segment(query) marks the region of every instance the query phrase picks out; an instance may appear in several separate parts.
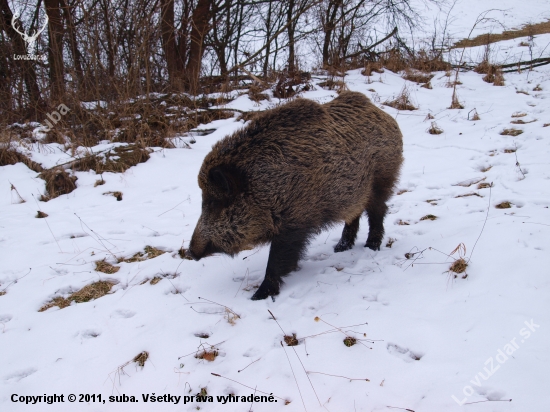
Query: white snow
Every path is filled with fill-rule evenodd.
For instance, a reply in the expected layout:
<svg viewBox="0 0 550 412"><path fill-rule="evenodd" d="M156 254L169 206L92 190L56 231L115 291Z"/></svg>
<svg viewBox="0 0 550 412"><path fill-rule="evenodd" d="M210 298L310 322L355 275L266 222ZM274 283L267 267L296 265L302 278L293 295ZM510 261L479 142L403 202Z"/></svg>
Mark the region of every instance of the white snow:
<svg viewBox="0 0 550 412"><path fill-rule="evenodd" d="M550 66L542 66L531 72L505 74L505 87L495 87L473 72L460 73L458 95L464 110L450 110L452 90L444 73L435 73L430 91L387 71L368 79L355 70L344 78L349 89L363 92L378 104L398 95L405 85L419 109L411 112L380 106L398 121L404 136L404 168L385 223L386 235L381 252L363 248L369 228L363 217L357 243L351 251L335 254L332 249L340 237L342 224L314 238L299 271L290 275L276 300L250 301L254 289L263 279L269 247L242 252L237 257L215 256L197 262L181 259L176 251L187 246L201 210L201 193L197 183L198 169L213 143L243 126L233 118L198 127L217 129L213 134L195 137L190 149L156 149L149 160L120 174L103 173L104 185L94 186L99 177L93 172L77 172L77 190L45 203L37 200L44 191L44 181L21 163L0 168L0 291L6 292L0 299L0 409L4 411L192 411L249 411L251 404L217 402L216 395L273 394L279 402L254 403L253 411L518 411L548 411L550 404L548 385L550 322L550 194L550 125ZM93 301L37 312L54 297L68 295L97 280L114 280L112 293ZM47 168L74 159L56 143L23 148ZM204 387L215 402L144 403L141 395L195 396ZM28 405L10 400L12 396L64 395L65 403ZM169 252L142 262L116 264L115 257L132 257L149 245ZM257 105L243 95L226 106L243 110L259 110L278 103L277 99ZM448 268L460 256L470 259L465 278L452 276ZM335 97L336 92L317 88L300 96L325 102ZM108 275L94 270L94 262L104 259L121 267L117 273ZM219 355L211 362L193 356L213 344ZM281 346L282 330L301 339L298 347ZM78 402L78 394L101 394L106 403ZM136 396L138 403L110 403L108 396ZM150 354L142 369L131 360L143 350ZM518 137L499 135L510 126L524 131ZM437 136L426 132L433 120L444 132ZM342 343L347 335L359 341L349 348ZM122 202L103 193L122 191ZM104 141L94 152L110 149L114 145ZM493 188L476 189L478 182L493 183ZM509 209L494 208L502 201L512 202ZM517 20L525 18L526 10L518 6ZM44 219L35 219L38 209L50 215ZM481 120L468 120L475 108ZM147 281L157 276L163 279L154 286ZM77 394L76 403L67 402L68 394ZM435 221L420 219L427 214L438 216ZM461 243L465 249L448 256ZM511 125L517 118L531 123ZM531 17L540 15L539 9L531 9ZM391 248L384 245L391 238L395 240ZM477 11L463 8L471 16ZM513 119L515 112L527 114Z"/></svg>

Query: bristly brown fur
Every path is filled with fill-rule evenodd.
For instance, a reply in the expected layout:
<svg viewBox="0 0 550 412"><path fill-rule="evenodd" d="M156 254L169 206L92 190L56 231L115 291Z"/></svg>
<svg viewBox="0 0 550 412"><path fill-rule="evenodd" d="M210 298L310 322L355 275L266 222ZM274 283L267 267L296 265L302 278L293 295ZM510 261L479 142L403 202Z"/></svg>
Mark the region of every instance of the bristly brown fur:
<svg viewBox="0 0 550 412"><path fill-rule="evenodd" d="M336 252L346 251L354 245L362 213L366 210L369 221L369 233L366 246L378 251L384 234L383 222L387 209L386 202L391 195L402 163L402 136L396 121L360 93L344 91L334 100L324 105L305 99L297 99L285 105L266 112L254 119L244 128L218 142L204 160L198 178L203 194L202 213L192 238L188 252L195 260L219 252L234 255L248 247L272 242L265 279L252 299L264 299L278 294L282 278L297 268L298 260L302 258L310 238L324 229L341 221L346 222L340 242L335 247Z"/></svg>

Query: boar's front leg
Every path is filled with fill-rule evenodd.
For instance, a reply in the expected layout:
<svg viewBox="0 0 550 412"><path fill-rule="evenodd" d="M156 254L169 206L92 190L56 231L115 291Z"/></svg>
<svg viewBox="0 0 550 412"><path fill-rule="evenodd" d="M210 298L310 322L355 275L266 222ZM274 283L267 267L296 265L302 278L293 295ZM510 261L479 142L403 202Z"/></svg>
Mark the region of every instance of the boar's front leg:
<svg viewBox="0 0 550 412"><path fill-rule="evenodd" d="M252 297L252 300L260 300L265 299L269 296L275 296L279 294L280 287L283 283L282 278L297 269L298 261L302 258L306 248L310 234L308 231L300 230L288 230L280 234L275 235L272 241L264 280L258 289Z"/></svg>

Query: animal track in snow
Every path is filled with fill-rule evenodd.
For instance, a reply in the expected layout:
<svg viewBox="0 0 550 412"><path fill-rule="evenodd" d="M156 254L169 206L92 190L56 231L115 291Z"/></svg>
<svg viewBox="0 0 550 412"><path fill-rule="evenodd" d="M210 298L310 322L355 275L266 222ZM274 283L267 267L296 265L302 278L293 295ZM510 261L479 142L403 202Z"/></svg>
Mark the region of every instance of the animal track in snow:
<svg viewBox="0 0 550 412"><path fill-rule="evenodd" d="M37 371L36 369L32 368L28 368L8 375L5 377L5 381L10 382L18 382L23 379L31 375Z"/></svg>
<svg viewBox="0 0 550 412"><path fill-rule="evenodd" d="M408 348L404 348L396 344L388 343L387 348L388 352L393 355L402 359L407 362L411 362L415 360L417 361L422 358L423 354L416 352L411 352Z"/></svg>
<svg viewBox="0 0 550 412"><path fill-rule="evenodd" d="M136 312L129 310L120 309L113 312L112 311L111 317L118 318L130 318L136 315Z"/></svg>

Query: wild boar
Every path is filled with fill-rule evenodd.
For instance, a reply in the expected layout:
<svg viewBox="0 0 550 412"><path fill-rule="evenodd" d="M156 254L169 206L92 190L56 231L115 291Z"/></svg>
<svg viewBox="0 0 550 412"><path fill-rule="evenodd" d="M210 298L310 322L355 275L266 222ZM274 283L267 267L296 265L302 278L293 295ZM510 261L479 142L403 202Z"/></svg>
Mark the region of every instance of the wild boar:
<svg viewBox="0 0 550 412"><path fill-rule="evenodd" d="M345 222L342 237L333 249L337 253L352 248L356 240L361 215L366 211L369 225L369 232L365 247L379 251L384 234L383 222L387 211L387 202L397 181L402 163L402 135L395 120L373 104L363 94L355 92L342 92L336 99L323 105L301 98L261 114L240 130L216 143L204 160L198 176L198 182L202 192L202 212L189 244L188 255L196 260L217 253L223 253L233 256L243 250L259 245L271 243L265 278L251 299L258 300L278 295L284 277L297 268L298 261L303 257L310 238L338 222Z"/></svg>

